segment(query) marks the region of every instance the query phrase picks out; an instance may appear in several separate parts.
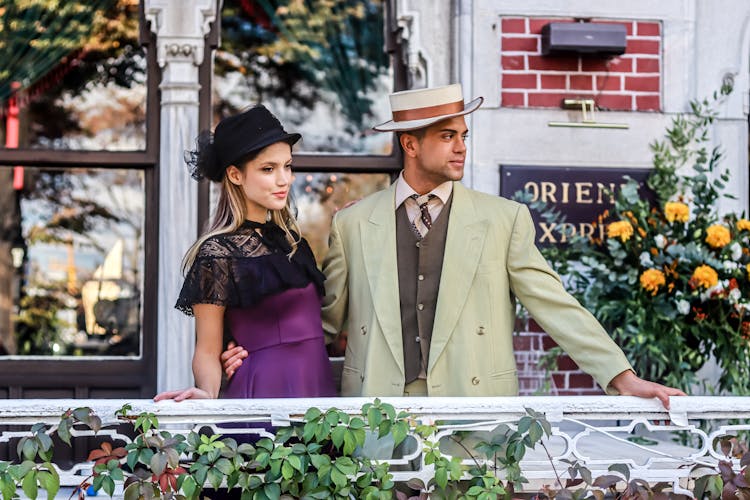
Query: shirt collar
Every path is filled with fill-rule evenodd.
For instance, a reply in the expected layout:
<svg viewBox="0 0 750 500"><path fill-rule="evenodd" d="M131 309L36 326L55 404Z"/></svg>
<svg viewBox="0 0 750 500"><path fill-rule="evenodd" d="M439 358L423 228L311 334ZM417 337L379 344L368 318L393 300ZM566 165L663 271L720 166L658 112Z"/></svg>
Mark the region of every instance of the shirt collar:
<svg viewBox="0 0 750 500"><path fill-rule="evenodd" d="M403 176L403 172L402 170L396 182L395 205L397 209L408 197L414 194L418 194L405 180ZM443 202L441 203L446 204L452 192L453 185L453 181L446 181L429 192L435 195Z"/></svg>

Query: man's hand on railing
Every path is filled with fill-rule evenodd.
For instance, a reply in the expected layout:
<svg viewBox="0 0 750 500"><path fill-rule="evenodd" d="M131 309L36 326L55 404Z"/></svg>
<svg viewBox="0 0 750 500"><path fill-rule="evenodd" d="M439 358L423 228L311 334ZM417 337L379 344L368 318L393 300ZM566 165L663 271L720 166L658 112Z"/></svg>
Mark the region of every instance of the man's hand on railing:
<svg viewBox="0 0 750 500"><path fill-rule="evenodd" d="M642 379L630 370L626 370L617 375L610 383L613 388L618 391L620 395L636 396L646 398L658 398L667 410L669 410L669 396L687 396L684 392L678 389L666 386L653 382Z"/></svg>
<svg viewBox="0 0 750 500"><path fill-rule="evenodd" d="M244 359L248 356L248 352L241 346L236 345L232 340L228 344L227 349L221 353L220 358L224 372L226 375L227 380L231 379L236 370L240 367Z"/></svg>

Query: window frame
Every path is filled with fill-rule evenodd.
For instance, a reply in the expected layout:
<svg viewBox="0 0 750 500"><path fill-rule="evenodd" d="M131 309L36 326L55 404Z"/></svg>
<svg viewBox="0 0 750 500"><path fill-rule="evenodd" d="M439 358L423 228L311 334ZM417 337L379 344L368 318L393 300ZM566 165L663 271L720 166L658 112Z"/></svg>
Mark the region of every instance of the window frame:
<svg viewBox="0 0 750 500"><path fill-rule="evenodd" d="M394 181L402 168L402 153L395 133L392 142L393 146L390 155L374 155L310 153L294 153L294 172L299 173L388 173ZM406 43L402 36L402 31L397 22L397 0L383 0L384 16L385 44L384 48L390 59L394 77L394 91L406 90L408 86L408 77L406 61ZM211 83L213 74L213 65L203 63L199 74L200 92L200 108L199 125L201 130L211 129L212 125ZM198 186L198 234L202 233L205 229L209 216L210 192L210 181L202 180ZM219 45L221 26L221 13L219 12L209 35L207 47L212 53Z"/></svg>
<svg viewBox="0 0 750 500"><path fill-rule="evenodd" d="M160 106L158 85L161 79L161 71L156 60L156 37L145 18L144 1L139 3L139 41L147 50L146 148L139 151L80 151L20 148L16 149L0 149L0 165L31 167L82 168L143 170L144 176L145 211L144 216L144 267L141 312L141 355L138 359L116 358L108 359L102 364L102 357L51 357L47 359L36 357L0 357L0 376L7 388L9 398L25 398L27 391L59 397L89 398L94 397L120 397L124 394L137 394L141 397L151 397L156 391L157 365L157 320L159 205L159 184L158 157L160 134Z"/></svg>

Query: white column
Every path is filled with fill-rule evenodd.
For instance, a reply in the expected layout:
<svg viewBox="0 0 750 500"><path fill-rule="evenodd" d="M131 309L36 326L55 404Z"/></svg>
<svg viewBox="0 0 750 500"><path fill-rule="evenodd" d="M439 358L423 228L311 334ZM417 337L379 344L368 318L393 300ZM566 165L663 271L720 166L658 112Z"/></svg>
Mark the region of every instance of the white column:
<svg viewBox="0 0 750 500"><path fill-rule="evenodd" d="M216 16L216 0L145 0L145 15L157 37L157 59L162 69L160 131L159 184L158 331L158 374L157 391L182 388L193 384L191 364L195 341L193 320L173 308L183 280L180 265L183 255L197 237L197 183L190 176L183 159L184 150L192 149L198 132L199 100L198 66L204 59L204 38Z"/></svg>

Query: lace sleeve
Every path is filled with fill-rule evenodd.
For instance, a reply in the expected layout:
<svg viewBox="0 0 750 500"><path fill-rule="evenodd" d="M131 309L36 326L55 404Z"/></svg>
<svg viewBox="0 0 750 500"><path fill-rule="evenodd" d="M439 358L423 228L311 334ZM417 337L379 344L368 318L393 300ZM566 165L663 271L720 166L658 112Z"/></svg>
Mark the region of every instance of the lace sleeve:
<svg viewBox="0 0 750 500"><path fill-rule="evenodd" d="M175 307L189 316L193 315L192 306L196 304L210 304L228 307L235 305L237 298L233 276L233 269L229 258L201 256L199 255L188 272Z"/></svg>

